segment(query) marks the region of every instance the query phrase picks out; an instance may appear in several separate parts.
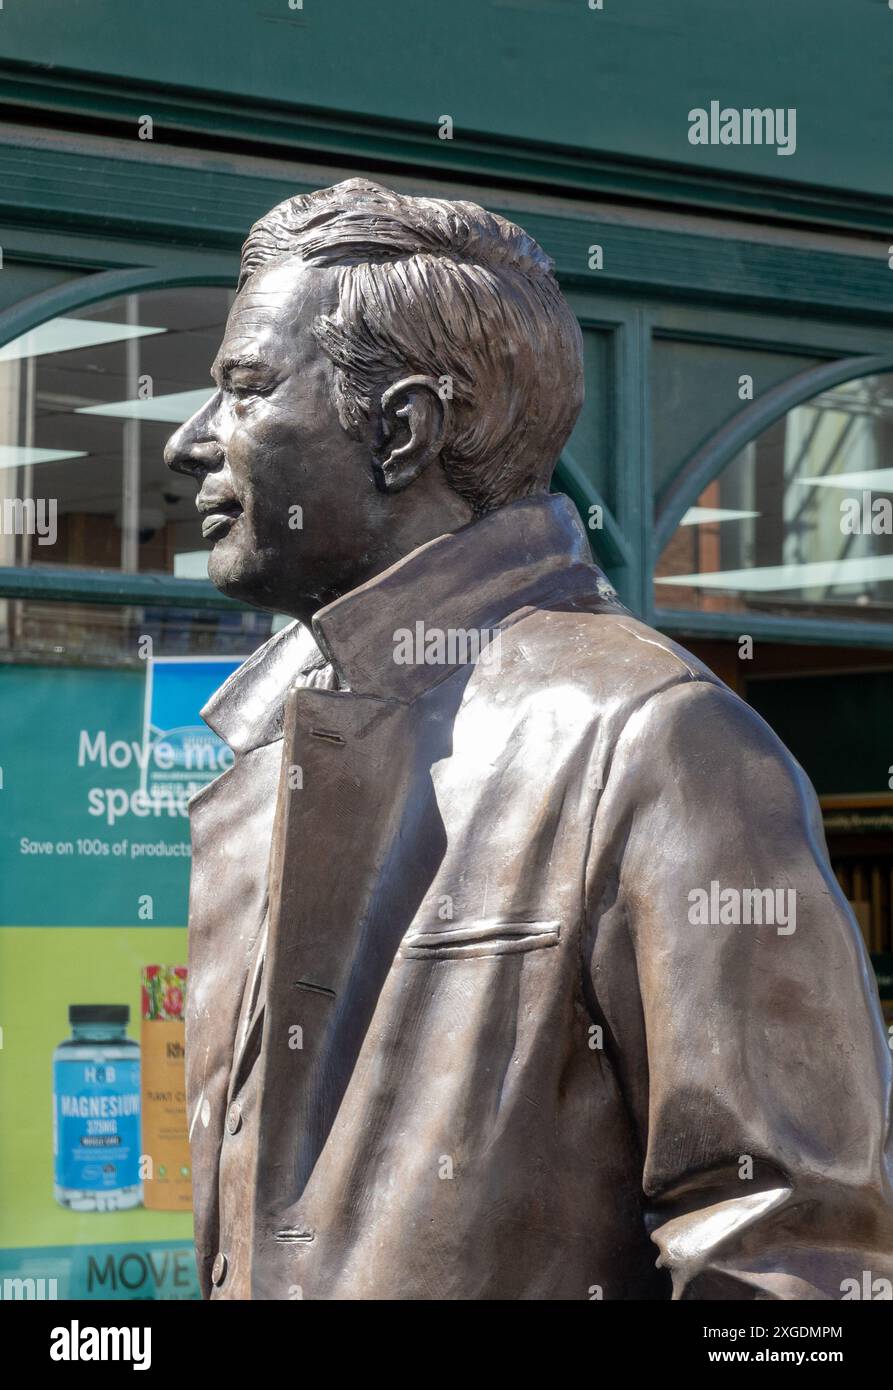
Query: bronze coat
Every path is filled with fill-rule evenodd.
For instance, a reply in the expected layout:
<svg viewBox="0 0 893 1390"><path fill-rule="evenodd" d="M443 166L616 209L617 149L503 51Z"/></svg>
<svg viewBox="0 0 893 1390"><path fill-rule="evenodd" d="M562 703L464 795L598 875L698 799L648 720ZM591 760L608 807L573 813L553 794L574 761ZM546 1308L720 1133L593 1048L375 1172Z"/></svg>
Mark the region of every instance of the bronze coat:
<svg viewBox="0 0 893 1390"><path fill-rule="evenodd" d="M389 1299L840 1298L846 1278L893 1277L888 1139L890 1062L873 976L857 929L828 864L815 796L802 771L761 719L688 653L630 616L591 563L585 535L569 502L557 497L522 500L429 545L316 615L313 632L334 679L297 628L280 635L219 692L209 719L236 747L236 765L193 802L194 854L187 1059L198 1253L203 1285L222 1297ZM394 635L419 623L429 632L498 631L498 660L400 664ZM795 901L797 916L741 925L693 920L693 899L725 890L771 890L762 911ZM244 1103L243 1121L229 1133L226 1108ZM268 903L266 870L278 777Z"/></svg>

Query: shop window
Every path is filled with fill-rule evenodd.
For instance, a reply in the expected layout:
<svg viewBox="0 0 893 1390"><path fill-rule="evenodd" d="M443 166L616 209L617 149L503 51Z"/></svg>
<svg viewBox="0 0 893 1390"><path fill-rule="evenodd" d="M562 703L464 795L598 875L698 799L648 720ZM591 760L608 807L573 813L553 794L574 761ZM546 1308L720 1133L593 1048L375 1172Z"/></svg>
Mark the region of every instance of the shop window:
<svg viewBox="0 0 893 1390"><path fill-rule="evenodd" d="M657 606L664 609L878 622L893 620L893 374L856 378L801 403L749 443L702 492L684 516L660 557L655 576Z"/></svg>
<svg viewBox="0 0 893 1390"><path fill-rule="evenodd" d="M54 318L0 348L0 500L36 499L36 526L4 526L0 541L0 566L66 565L131 572L156 572L184 578L206 578L208 544L202 540L192 480L168 472L161 457L166 439L214 390L208 374L233 296L230 290L202 286L131 294Z"/></svg>
<svg viewBox="0 0 893 1390"><path fill-rule="evenodd" d="M651 349L651 430L654 483L659 492L669 483L681 462L742 408L745 379L751 379L754 399L761 398L772 388L817 365L820 359L810 355L756 348L750 341L727 345L711 341L692 341L654 336Z"/></svg>

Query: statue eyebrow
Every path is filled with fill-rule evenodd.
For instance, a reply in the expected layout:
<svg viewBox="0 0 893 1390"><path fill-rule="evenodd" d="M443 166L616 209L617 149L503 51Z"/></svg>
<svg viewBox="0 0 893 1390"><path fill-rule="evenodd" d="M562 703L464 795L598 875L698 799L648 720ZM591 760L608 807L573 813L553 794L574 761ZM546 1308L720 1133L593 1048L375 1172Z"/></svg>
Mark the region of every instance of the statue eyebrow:
<svg viewBox="0 0 893 1390"><path fill-rule="evenodd" d="M262 368L268 365L263 358L255 354L238 354L225 357L222 367L223 373L227 375L236 370Z"/></svg>
<svg viewBox="0 0 893 1390"><path fill-rule="evenodd" d="M266 369L269 365L266 360L255 354L234 354L226 356L223 361L212 366L211 375L216 381L220 378L226 379L234 372L240 370L259 370Z"/></svg>

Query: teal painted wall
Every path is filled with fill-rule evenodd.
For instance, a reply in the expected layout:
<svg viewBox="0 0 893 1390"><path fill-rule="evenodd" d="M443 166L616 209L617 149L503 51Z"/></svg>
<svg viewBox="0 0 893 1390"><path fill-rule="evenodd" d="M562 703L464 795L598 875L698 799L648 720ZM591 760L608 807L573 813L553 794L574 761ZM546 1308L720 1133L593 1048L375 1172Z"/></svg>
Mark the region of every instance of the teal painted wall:
<svg viewBox="0 0 893 1390"><path fill-rule="evenodd" d="M295 10L284 0L40 0L7 0L0 24L0 59L121 78L127 84L168 86L427 126L435 147L437 120L445 112L455 119L455 147L472 131L515 143L543 142L573 147L581 154L600 152L890 196L888 142L893 114L893 13L883 0L665 0L604 0L604 10L591 10L587 0L454 0L438 5L409 0L306 0ZM791 157L779 157L773 149L689 145L687 112L713 99L732 107L794 107L797 111L797 150Z"/></svg>

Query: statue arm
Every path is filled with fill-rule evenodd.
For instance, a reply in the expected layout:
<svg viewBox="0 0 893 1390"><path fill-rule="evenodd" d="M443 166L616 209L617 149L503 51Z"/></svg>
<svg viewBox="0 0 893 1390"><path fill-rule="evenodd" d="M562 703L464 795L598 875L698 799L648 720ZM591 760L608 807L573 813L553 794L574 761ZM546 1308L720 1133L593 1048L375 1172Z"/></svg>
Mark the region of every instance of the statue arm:
<svg viewBox="0 0 893 1390"><path fill-rule="evenodd" d="M761 719L727 690L707 681L684 681L648 699L628 720L617 745L594 836L605 841L604 863L621 863L604 926L594 921L592 994L604 1011L610 1046L639 1136L647 1223L678 1298L829 1298L879 1296L893 1277L893 1214L889 1141L891 1065L874 979L860 934L828 864L817 802L807 778Z"/></svg>

